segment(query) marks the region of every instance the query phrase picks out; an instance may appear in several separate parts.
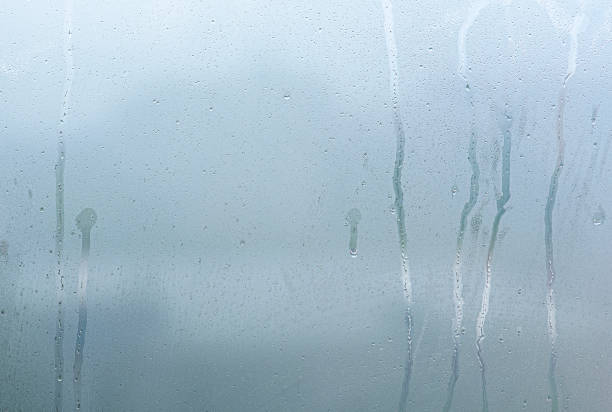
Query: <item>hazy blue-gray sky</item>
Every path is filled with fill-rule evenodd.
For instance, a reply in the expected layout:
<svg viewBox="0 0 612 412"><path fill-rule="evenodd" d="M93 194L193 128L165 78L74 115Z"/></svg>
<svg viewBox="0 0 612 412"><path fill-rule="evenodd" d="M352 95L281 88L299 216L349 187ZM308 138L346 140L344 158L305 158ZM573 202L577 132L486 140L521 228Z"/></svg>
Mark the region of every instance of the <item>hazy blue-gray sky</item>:
<svg viewBox="0 0 612 412"><path fill-rule="evenodd" d="M393 176L397 149L383 8L386 1L252 1L56 2L7 2L0 13L0 237L9 243L7 263L0 260L2 317L0 410L52 410L54 399L54 342L57 309L55 259L57 142L60 128L65 142L65 239L62 266L66 277L64 409L73 409L72 369L77 322L81 234L74 222L85 207L95 208L98 223L92 228L87 292L88 320L82 373L84 410L333 411L397 411L407 350ZM490 410L550 410L548 313L544 215L558 152L558 117L563 113L564 160L552 213L556 304L556 382L560 407L572 411L605 410L612 404L610 351L612 228L604 215L611 213L612 154L608 151L612 137L612 7L597 1L391 1L397 50L399 110L406 135L402 173L403 203L413 291L412 374L408 404L415 411L441 411L447 396L453 352L454 273L460 215L470 194L471 165L468 159L470 136L475 135L479 193L469 217L461 257L464 311L453 411L481 409L481 375L475 345L491 232L502 188L504 132L511 136L510 197L500 223L492 260L490 299L483 343ZM350 258L347 212L356 207L360 212L357 258ZM72 85L65 104L67 73ZM566 96L560 112L559 94Z"/></svg>

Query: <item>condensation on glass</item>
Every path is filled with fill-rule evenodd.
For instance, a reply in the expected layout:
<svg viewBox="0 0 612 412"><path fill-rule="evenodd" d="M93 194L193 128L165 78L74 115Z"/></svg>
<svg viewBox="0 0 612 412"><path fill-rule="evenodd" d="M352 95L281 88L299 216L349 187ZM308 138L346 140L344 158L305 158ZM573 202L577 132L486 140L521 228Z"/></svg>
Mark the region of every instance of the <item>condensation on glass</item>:
<svg viewBox="0 0 612 412"><path fill-rule="evenodd" d="M4 41L0 61L0 165L0 373L0 411L491 411L604 411L612 409L611 308L612 227L606 219L610 211L612 116L612 5L584 0L473 0L462 2L339 1L105 2L94 5L72 0L56 3L36 1L6 3L0 18Z"/></svg>

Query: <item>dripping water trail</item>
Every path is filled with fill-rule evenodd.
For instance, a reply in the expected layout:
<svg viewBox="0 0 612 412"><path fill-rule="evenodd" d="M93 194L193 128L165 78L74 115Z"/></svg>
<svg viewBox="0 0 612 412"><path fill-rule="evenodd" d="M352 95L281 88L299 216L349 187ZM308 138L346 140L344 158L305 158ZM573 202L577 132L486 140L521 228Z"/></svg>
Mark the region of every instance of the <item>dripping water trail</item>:
<svg viewBox="0 0 612 412"><path fill-rule="evenodd" d="M453 295L455 307L455 317L453 329L453 353L451 367L451 376L448 385L447 396L443 411L447 412L451 409L455 386L459 376L459 350L460 338L462 331L463 309L464 300L463 297L463 285L462 266L463 244L464 237L467 226L467 219L477 202L479 191L479 184L480 170L477 162L476 149L476 138L473 132L470 139L468 154L468 159L471 165L472 173L470 184L470 193L469 198L464 205L460 218L459 225L459 231L457 236L455 260L453 265L454 281Z"/></svg>
<svg viewBox="0 0 612 412"><path fill-rule="evenodd" d="M606 162L608 155L610 147L610 144L612 140L612 134L609 134L608 138L606 139L604 148L603 149L602 158L600 163L599 172L599 176L597 177L601 178L605 169Z"/></svg>
<svg viewBox="0 0 612 412"><path fill-rule="evenodd" d="M65 151L63 142L58 143L58 159L55 166L56 182L56 217L55 248L56 266L55 270L56 278L57 311L56 328L54 347L55 396L54 401L55 412L61 412L63 409L63 390L62 386L63 382L64 358L63 353L64 323L64 316L63 305L65 293L64 290L64 278L62 265L63 255L64 227L64 179Z"/></svg>
<svg viewBox="0 0 612 412"><path fill-rule="evenodd" d="M97 219L96 212L92 209L86 208L77 217L77 226L82 233L82 245L81 262L79 268L79 308L77 333L75 347L75 357L73 366L74 386L75 410L80 410L82 401L81 390L81 372L83 361L83 354L87 322L87 313L86 290L88 275L88 262L90 250L90 232Z"/></svg>
<svg viewBox="0 0 612 412"><path fill-rule="evenodd" d="M557 123L557 138L558 150L555 168L551 177L545 210L545 240L547 283L547 300L548 330L551 348L551 353L549 362L548 377L552 412L558 412L558 393L556 381L556 362L557 358L556 347L557 330L556 325L556 306L554 296L554 282L556 275L554 264L553 235L553 213L558 187L558 181L564 164L565 142L563 133L564 125L564 112L566 100L566 84L576 71L578 48L578 35L581 31L581 27L586 17L584 13L585 2L581 2L580 12L574 18L570 30L570 49L568 55L568 68L559 95Z"/></svg>
<svg viewBox="0 0 612 412"><path fill-rule="evenodd" d="M407 330L407 350L402 387L399 403L399 412L406 411L413 362L412 351L412 290L407 245L407 236L405 224L405 213L403 203L403 193L401 179L402 168L404 163L404 154L405 138L404 127L400 111L399 88L399 71L397 61L397 45L394 34L393 12L391 0L381 0L384 16L384 26L389 68L390 93L392 101L394 126L396 137L396 155L392 180L395 197L395 203L401 262L401 278L406 305L405 310L405 319Z"/></svg>
<svg viewBox="0 0 612 412"><path fill-rule="evenodd" d="M63 267L64 217L64 186L65 152L64 134L65 124L69 106L74 68L72 52L72 0L66 0L64 27L64 50L65 72L64 86L60 110L58 140L58 158L55 165L56 185L56 228L55 232L56 282L57 315L56 324L56 332L54 342L54 412L63 412L63 389L64 357L63 350L64 328L64 316L63 305L65 297Z"/></svg>
<svg viewBox="0 0 612 412"><path fill-rule="evenodd" d="M588 168L582 186L582 188L578 196L578 202L582 201L584 207L584 203L588 198L590 193L600 146L600 139L593 140L595 135L595 127L597 119L598 108L597 106L593 108L591 119L592 128L591 126L590 140L592 140L592 148ZM575 227L580 218L581 204L577 203L575 207L573 218L570 222L571 227Z"/></svg>
<svg viewBox="0 0 612 412"><path fill-rule="evenodd" d="M361 219L361 214L359 210L353 207L348 213L346 219L347 224L350 226L349 255L353 257L357 257L358 252L357 247L357 240L358 224Z"/></svg>
<svg viewBox="0 0 612 412"><path fill-rule="evenodd" d="M555 345L557 333L556 328L556 310L553 287L556 274L554 264L553 235L553 211L555 204L558 187L558 182L564 163L564 153L565 143L563 135L563 130L565 99L565 83L560 92L558 109L557 124L557 138L558 150L556 164L550 181L545 210L545 240L547 283L547 301L548 323L548 330L551 347L548 375L551 402L553 412L558 411L558 394L555 377L556 358L557 358Z"/></svg>
<svg viewBox="0 0 612 412"><path fill-rule="evenodd" d="M466 17L460 28L457 41L458 59L458 65L457 70L458 72L466 82L466 88L470 89L467 80L467 57L466 44L467 36L471 27L474 23L482 10L488 6L490 0L475 0L470 6Z"/></svg>
<svg viewBox="0 0 612 412"><path fill-rule="evenodd" d="M393 178L393 184L395 196L395 207L397 215L397 224L399 239L401 261L402 281L403 289L406 302L405 315L405 319L407 331L407 350L402 387L399 404L399 411L402 412L406 410L409 391L409 387L413 363L412 350L412 331L413 321L411 307L411 301L412 297L411 288L410 270L408 257L407 242L407 234L405 224L405 213L403 203L403 190L401 186L401 174L404 161L404 154L405 136L399 112L396 110L394 114L394 120L397 139L396 155Z"/></svg>
<svg viewBox="0 0 612 412"><path fill-rule="evenodd" d="M484 327L489 307L489 301L491 288L493 255L501 219L507 209L505 207L510 198L510 165L511 143L511 135L510 128L512 118L506 115L507 124L504 131L502 155L502 192L500 197L496 200L497 212L493 222L486 263L485 272L486 273L482 296L481 309L478 315L476 328L477 338L476 342L477 356L480 367L481 375L482 398L483 412L488 412L488 401L486 387L486 367L482 351L482 343L485 337Z"/></svg>

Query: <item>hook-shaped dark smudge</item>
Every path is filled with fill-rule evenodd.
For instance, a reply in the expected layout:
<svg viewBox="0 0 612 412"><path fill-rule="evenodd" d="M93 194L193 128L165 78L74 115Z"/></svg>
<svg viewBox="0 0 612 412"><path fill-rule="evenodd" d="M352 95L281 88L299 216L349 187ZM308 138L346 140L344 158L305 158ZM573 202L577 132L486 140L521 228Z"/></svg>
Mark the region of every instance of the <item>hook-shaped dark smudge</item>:
<svg viewBox="0 0 612 412"><path fill-rule="evenodd" d="M347 215L346 220L350 228L349 253L352 257L356 257L358 252L357 249L357 230L358 224L361 219L361 214L359 210L354 208L349 211Z"/></svg>

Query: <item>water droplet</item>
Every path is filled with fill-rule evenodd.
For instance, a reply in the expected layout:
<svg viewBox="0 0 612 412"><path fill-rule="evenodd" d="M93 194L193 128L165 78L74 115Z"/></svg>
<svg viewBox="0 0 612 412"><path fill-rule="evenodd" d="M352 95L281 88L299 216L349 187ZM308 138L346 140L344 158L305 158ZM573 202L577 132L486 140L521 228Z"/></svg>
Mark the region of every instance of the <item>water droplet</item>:
<svg viewBox="0 0 612 412"><path fill-rule="evenodd" d="M458 191L458 189L456 185L453 185L451 189L451 190L452 197L456 197L455 196Z"/></svg>
<svg viewBox="0 0 612 412"><path fill-rule="evenodd" d="M240 241L240 245L241 247L245 246L245 242L246 244L245 240L241 239Z"/></svg>
<svg viewBox="0 0 612 412"><path fill-rule="evenodd" d="M283 97L285 100L289 100L291 97L289 93L285 93L283 96Z"/></svg>
<svg viewBox="0 0 612 412"><path fill-rule="evenodd" d="M592 221L593 225L597 226L602 225L605 221L606 217L605 212L602 207L603 206L599 205L598 209L594 214L592 218Z"/></svg>

